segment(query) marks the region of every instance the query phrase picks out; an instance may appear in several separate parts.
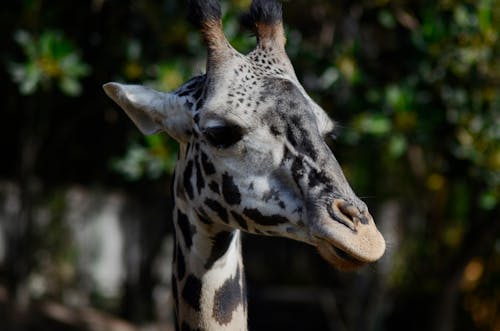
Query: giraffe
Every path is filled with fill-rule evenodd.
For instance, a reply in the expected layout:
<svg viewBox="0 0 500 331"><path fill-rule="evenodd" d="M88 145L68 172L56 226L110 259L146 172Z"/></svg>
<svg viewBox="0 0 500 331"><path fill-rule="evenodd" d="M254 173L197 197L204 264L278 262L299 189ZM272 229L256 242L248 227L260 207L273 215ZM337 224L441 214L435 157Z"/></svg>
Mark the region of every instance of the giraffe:
<svg viewBox="0 0 500 331"><path fill-rule="evenodd" d="M178 330L247 330L247 309L241 238L242 232L261 235L285 237L310 244L330 263L341 270L352 270L379 259L385 251L385 243L366 206L353 192L332 152L324 140L335 128L335 124L308 95L298 80L286 52L281 3L277 0L253 0L245 19L256 35L258 45L245 56L234 49L223 35L220 4L215 0L189 0L190 19L203 35L207 50L206 73L192 78L175 91L166 93L138 85L129 85L112 82L103 86L106 94L120 106L145 135L164 131L179 142L180 148L173 179L174 212L174 243L172 289L175 306L176 326Z"/></svg>

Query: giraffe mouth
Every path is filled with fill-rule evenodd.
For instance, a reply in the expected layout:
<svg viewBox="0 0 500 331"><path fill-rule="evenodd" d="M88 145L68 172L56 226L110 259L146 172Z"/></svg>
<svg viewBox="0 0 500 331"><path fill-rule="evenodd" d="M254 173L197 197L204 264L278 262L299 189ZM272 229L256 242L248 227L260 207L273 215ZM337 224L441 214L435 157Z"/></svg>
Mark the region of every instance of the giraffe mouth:
<svg viewBox="0 0 500 331"><path fill-rule="evenodd" d="M359 260L345 251L336 247L332 245L333 250L337 256L346 261L355 264L359 265L363 265L366 263Z"/></svg>
<svg viewBox="0 0 500 331"><path fill-rule="evenodd" d="M321 256L331 264L337 268L342 271L352 271L357 269L369 263L368 261L363 261L356 257L352 253L348 253L347 251L329 243L329 242L322 240L317 243L317 248Z"/></svg>

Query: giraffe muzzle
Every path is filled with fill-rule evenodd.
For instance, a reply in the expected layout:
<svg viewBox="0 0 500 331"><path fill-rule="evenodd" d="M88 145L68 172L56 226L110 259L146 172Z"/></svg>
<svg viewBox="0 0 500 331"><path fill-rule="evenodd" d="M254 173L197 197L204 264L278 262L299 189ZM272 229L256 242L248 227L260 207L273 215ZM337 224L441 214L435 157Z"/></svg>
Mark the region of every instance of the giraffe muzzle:
<svg viewBox="0 0 500 331"><path fill-rule="evenodd" d="M385 250L385 242L382 236L378 230L365 204L361 201L353 202L343 199L334 199L331 203L326 206L327 214L325 213L319 227L315 234L316 240L316 245L321 255L328 261L339 269L344 270L351 270L356 269L366 264L377 261L383 254Z"/></svg>

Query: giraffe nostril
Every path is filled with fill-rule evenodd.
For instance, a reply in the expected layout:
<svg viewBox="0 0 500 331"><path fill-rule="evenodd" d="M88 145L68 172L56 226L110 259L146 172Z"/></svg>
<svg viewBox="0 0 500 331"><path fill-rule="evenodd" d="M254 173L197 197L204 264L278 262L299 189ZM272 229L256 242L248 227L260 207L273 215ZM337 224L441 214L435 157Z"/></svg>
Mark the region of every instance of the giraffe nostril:
<svg viewBox="0 0 500 331"><path fill-rule="evenodd" d="M355 224L357 224L359 220L360 213L356 207L355 206L344 201L337 201L333 203L336 204L339 211L352 222Z"/></svg>
<svg viewBox="0 0 500 331"><path fill-rule="evenodd" d="M361 212L355 205L350 203L343 199L334 199L328 207L328 211L331 217L336 221L346 226L351 230L355 231L359 223L368 224L367 212Z"/></svg>

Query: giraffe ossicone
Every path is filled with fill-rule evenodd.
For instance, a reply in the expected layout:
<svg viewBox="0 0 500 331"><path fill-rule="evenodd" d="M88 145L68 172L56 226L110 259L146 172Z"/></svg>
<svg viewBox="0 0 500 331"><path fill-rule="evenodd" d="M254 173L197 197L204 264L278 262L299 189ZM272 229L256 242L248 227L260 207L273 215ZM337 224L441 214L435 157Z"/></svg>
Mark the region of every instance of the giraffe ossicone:
<svg viewBox="0 0 500 331"><path fill-rule="evenodd" d="M174 175L174 212L175 244L173 262L172 290L178 330L246 330L247 308L241 246L241 232L290 238L313 245L326 260L341 270L351 270L380 259L385 250L385 243L366 206L353 192L332 152L323 139L335 129L335 124L303 89L286 54L280 1L274 0L254 0L245 21L254 31L257 38L257 47L247 55L240 54L229 43L223 34L219 1L189 0L190 20L201 30L207 46L207 74L194 77L172 93L159 92L143 86L109 83L104 85L104 91L121 107L144 134L164 131L180 143L180 151Z"/></svg>

